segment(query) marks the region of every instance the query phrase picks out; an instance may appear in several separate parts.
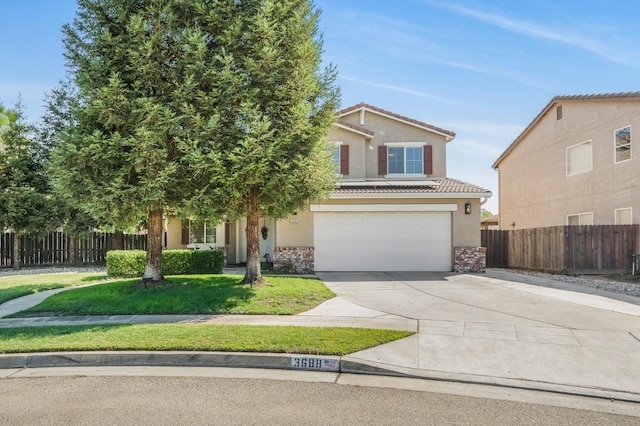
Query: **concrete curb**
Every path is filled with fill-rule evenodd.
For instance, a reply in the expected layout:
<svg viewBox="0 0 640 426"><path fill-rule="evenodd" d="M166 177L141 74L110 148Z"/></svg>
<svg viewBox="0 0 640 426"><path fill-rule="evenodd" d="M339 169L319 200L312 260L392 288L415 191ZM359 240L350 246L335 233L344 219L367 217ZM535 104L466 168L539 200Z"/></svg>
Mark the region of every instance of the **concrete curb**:
<svg viewBox="0 0 640 426"><path fill-rule="evenodd" d="M79 366L165 366L204 367L253 368L332 372L339 372L340 357L334 356L320 356L289 354L257 353L203 352L182 352L178 351L164 352L142 351L131 351L103 352L92 352L37 353L0 355L0 369L10 369Z"/></svg>
<svg viewBox="0 0 640 426"><path fill-rule="evenodd" d="M640 394L610 389L593 388L535 381L524 379L518 379L446 372L408 368L408 367L391 366L370 361L357 361L346 359L341 359L340 366L340 373L366 374L390 376L469 384L485 385L508 388L537 391L612 400L640 403Z"/></svg>
<svg viewBox="0 0 640 426"><path fill-rule="evenodd" d="M93 352L33 353L0 355L0 369L10 369L19 370L29 368L68 367L214 367L270 369L374 375L492 386L507 388L537 391L628 402L640 403L640 395L608 389L591 388L515 379L421 370L401 367L393 367L379 363L358 361L337 356L322 356L295 354L255 353L201 352L179 352L128 351L108 352Z"/></svg>

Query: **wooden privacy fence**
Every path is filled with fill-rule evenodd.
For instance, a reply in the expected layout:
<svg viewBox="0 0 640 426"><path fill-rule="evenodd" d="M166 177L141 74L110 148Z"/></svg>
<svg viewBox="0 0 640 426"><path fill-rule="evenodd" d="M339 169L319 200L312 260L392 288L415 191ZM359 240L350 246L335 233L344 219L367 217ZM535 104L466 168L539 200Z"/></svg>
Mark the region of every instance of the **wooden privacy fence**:
<svg viewBox="0 0 640 426"><path fill-rule="evenodd" d="M535 270L557 273L574 274L631 273L633 256L639 252L640 225L595 225L593 226L566 226L513 230L482 230L482 246L487 248L487 267L506 267Z"/></svg>
<svg viewBox="0 0 640 426"><path fill-rule="evenodd" d="M19 235L20 241L19 258L20 266L58 266L92 264L106 264L106 252L118 247L127 250L135 249L146 250L147 244L146 235L132 234L120 234L95 232L85 237L73 238L62 232L53 232L42 236L26 235ZM2 233L0 237L0 268L7 267L13 267L13 252L15 233Z"/></svg>

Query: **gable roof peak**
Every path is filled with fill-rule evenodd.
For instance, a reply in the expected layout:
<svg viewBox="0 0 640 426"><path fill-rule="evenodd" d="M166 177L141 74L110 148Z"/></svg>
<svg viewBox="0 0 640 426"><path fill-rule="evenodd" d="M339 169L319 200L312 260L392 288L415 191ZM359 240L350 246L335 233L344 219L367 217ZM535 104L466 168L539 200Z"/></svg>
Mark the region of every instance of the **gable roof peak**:
<svg viewBox="0 0 640 426"><path fill-rule="evenodd" d="M340 110L336 113L339 118L357 111L361 111L362 110L371 112L380 115L417 127L442 135L449 141L456 137L456 133L427 123L380 108L364 102L361 102L357 104Z"/></svg>

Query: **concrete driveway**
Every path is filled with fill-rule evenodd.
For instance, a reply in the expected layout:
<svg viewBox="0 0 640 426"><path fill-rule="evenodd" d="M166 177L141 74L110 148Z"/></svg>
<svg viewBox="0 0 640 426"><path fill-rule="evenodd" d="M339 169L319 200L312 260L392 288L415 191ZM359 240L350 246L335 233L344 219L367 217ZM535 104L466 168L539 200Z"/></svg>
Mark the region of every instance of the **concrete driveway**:
<svg viewBox="0 0 640 426"><path fill-rule="evenodd" d="M640 305L595 295L554 288L557 284L543 279L496 271L482 274L419 273L319 273L320 278L340 297L334 303L349 303L383 316L411 318L418 322L418 334L412 337L353 354L347 357L359 362L368 362L372 367L389 368L411 374L448 379L466 380L634 400L640 402Z"/></svg>

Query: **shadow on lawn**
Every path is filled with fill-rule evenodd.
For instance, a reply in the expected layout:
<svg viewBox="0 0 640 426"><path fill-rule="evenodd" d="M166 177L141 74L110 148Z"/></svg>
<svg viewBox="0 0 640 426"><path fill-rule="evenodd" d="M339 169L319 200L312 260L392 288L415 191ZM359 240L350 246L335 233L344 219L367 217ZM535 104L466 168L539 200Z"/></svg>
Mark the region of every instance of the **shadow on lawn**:
<svg viewBox="0 0 640 426"><path fill-rule="evenodd" d="M248 302L255 294L255 290L248 285L239 284L238 278L226 276L204 277L193 277L173 276L156 288L141 288L136 286L140 295L147 295L153 298L158 297L158 301L164 300L167 313L173 312L178 313L205 313L209 314L220 313L226 313L239 306Z"/></svg>
<svg viewBox="0 0 640 426"><path fill-rule="evenodd" d="M90 282L103 281L109 279L108 275L104 274L104 275L93 276L89 276L81 279L81 282Z"/></svg>

